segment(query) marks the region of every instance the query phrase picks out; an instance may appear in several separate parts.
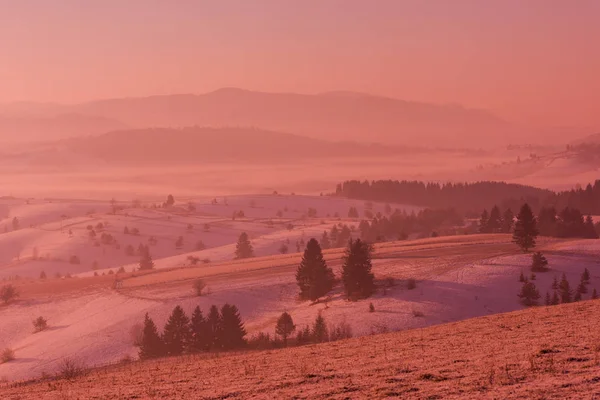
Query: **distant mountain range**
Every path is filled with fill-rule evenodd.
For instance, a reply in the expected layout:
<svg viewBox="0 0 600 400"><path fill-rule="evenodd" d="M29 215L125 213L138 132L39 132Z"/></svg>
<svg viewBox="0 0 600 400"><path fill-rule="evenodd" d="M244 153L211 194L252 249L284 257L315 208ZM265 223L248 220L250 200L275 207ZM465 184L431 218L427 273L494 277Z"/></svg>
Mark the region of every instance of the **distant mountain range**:
<svg viewBox="0 0 600 400"><path fill-rule="evenodd" d="M185 164L203 162L248 162L257 163L284 162L309 159L328 158L393 156L416 150L397 146L371 145L349 142L332 142L291 134L248 128L212 128L193 127L189 128L152 128L135 130L115 131L100 135L82 137L60 141L53 148L58 148L81 157L122 164L153 165Z"/></svg>
<svg viewBox="0 0 600 400"><path fill-rule="evenodd" d="M352 92L332 92L310 95L287 93L265 93L232 88L226 88L200 95L186 94L102 100L72 105L63 105L40 103L17 103L0 106L0 133L4 138L20 136L23 131L27 137L43 137L50 139L61 137L103 132L116 129L130 128L206 126L211 127L254 127L266 130L284 132L320 139L338 141L343 140L428 147L487 147L495 145L505 145L518 137L512 125L484 110L468 109L460 106L427 104ZM13 121L20 117L18 124ZM12 121L2 123L2 119Z"/></svg>

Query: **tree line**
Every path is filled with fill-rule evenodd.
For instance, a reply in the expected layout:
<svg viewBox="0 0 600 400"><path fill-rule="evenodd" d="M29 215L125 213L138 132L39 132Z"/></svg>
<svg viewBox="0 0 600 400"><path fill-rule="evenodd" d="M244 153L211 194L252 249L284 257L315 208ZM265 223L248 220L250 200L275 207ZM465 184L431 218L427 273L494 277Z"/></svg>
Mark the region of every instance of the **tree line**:
<svg viewBox="0 0 600 400"><path fill-rule="evenodd" d="M219 309L216 305L211 306L208 315L204 316L199 306L195 308L190 319L179 305L174 308L161 334L159 332L157 326L146 312L142 332L136 343L139 347L139 359L145 359L211 351L220 351L244 348L247 343L245 338L246 332L239 311L235 305L225 304Z"/></svg>
<svg viewBox="0 0 600 400"><path fill-rule="evenodd" d="M583 214L600 214L600 179L581 188L558 192L524 185L501 182L488 181L469 183L447 183L441 184L432 182L387 180L368 181L348 180L337 185L335 194L354 199L410 204L434 208L451 207L462 213L470 213L477 212L490 204L496 203L503 209L511 208L515 210L526 201L534 210L538 210L542 207L554 207L559 210L567 207L580 209Z"/></svg>

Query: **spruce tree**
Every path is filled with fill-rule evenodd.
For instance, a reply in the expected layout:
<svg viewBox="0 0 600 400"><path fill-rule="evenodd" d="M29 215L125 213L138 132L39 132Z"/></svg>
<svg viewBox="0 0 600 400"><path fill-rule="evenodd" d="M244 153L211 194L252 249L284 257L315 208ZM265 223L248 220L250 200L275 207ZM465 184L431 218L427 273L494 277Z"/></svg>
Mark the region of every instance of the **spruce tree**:
<svg viewBox="0 0 600 400"><path fill-rule="evenodd" d="M225 304L221 309L221 324L222 328L220 332L221 334L219 342L220 342L222 348L226 350L241 348L245 346L246 342L245 338L246 332L245 328L238 310L235 305Z"/></svg>
<svg viewBox="0 0 600 400"><path fill-rule="evenodd" d="M559 287L561 303L570 303L572 300L572 292L570 288L570 286L565 274L563 272L562 278L559 284Z"/></svg>
<svg viewBox="0 0 600 400"><path fill-rule="evenodd" d="M519 246L525 253L536 246L536 239L538 235L537 223L532 211L528 204L525 203L517 216L517 220L514 227L513 238L513 242Z"/></svg>
<svg viewBox="0 0 600 400"><path fill-rule="evenodd" d="M487 228L486 231L492 233L497 233L502 231L502 219L501 215L500 210L498 206L494 206L491 211L490 214L487 224Z"/></svg>
<svg viewBox="0 0 600 400"><path fill-rule="evenodd" d="M310 343L312 340L310 327L307 325L302 329L298 330L296 337L296 344L299 345Z"/></svg>
<svg viewBox="0 0 600 400"><path fill-rule="evenodd" d="M577 287L576 292L577 292L581 294L586 294L587 292L587 288L584 282L582 280Z"/></svg>
<svg viewBox="0 0 600 400"><path fill-rule="evenodd" d="M181 355L189 346L191 338L190 322L181 306L177 305L173 310L165 326L163 333L163 340L166 353L171 356Z"/></svg>
<svg viewBox="0 0 600 400"><path fill-rule="evenodd" d="M544 272L548 271L548 262L544 255L540 252L536 252L532 255L532 259L531 270L535 272Z"/></svg>
<svg viewBox="0 0 600 400"><path fill-rule="evenodd" d="M582 272L582 277L581 279L584 284L589 284L590 282L590 274L588 269L586 268L585 267L583 274Z"/></svg>
<svg viewBox="0 0 600 400"><path fill-rule="evenodd" d="M577 302L582 300L582 296L580 292L578 291L576 291L575 296L573 298L573 302Z"/></svg>
<svg viewBox="0 0 600 400"><path fill-rule="evenodd" d="M350 240L343 259L342 274L342 278L345 293L348 299L355 300L369 297L375 292L374 276L371 271L372 267L371 260L372 247L359 239L354 240Z"/></svg>
<svg viewBox="0 0 600 400"><path fill-rule="evenodd" d="M210 327L208 321L204 317L199 306L194 309L191 319L190 330L191 330L190 351L195 352L208 351L210 348L212 336Z"/></svg>
<svg viewBox="0 0 600 400"><path fill-rule="evenodd" d="M539 293L535 285L531 282L524 282L520 292L518 296L521 300L522 304L526 306L532 306L537 305L540 297Z"/></svg>
<svg viewBox="0 0 600 400"><path fill-rule="evenodd" d="M236 245L235 255L235 259L244 259L254 257L254 253L252 245L246 232L242 232L239 237L238 241Z"/></svg>
<svg viewBox="0 0 600 400"><path fill-rule="evenodd" d="M296 328L293 322L293 320L290 314L284 311L278 319L276 327L276 334L282 337L283 342L285 347L287 344L287 340L289 336L293 333Z"/></svg>
<svg viewBox="0 0 600 400"><path fill-rule="evenodd" d="M331 245L334 246L336 246L338 241L338 236L339 232L337 227L335 224L331 229L329 237Z"/></svg>
<svg viewBox="0 0 600 400"><path fill-rule="evenodd" d="M149 251L149 247L143 246L143 249L140 249L141 256L139 264L139 270L150 270L154 269L154 264L151 256Z"/></svg>
<svg viewBox="0 0 600 400"><path fill-rule="evenodd" d="M510 208L504 212L502 219L502 232L506 233L510 233L512 231L514 223L514 214Z"/></svg>
<svg viewBox="0 0 600 400"><path fill-rule="evenodd" d="M209 339L211 349L220 349L221 347L220 339L222 335L222 321L221 316L218 309L216 305L212 305L209 311L207 319L208 329L210 333L210 341Z"/></svg>
<svg viewBox="0 0 600 400"><path fill-rule="evenodd" d="M595 288L594 287L591 297L591 299L598 299L598 294Z"/></svg>
<svg viewBox="0 0 600 400"><path fill-rule="evenodd" d="M553 293L551 304L554 305L558 305L560 303L560 299L557 292L555 290Z"/></svg>
<svg viewBox="0 0 600 400"><path fill-rule="evenodd" d="M320 244L321 248L324 250L331 248L331 243L329 239L329 236L327 231L324 231L321 239Z"/></svg>
<svg viewBox="0 0 600 400"><path fill-rule="evenodd" d="M140 359L148 359L160 357L165 355L164 346L163 342L158 333L157 327L153 321L149 316L146 312L140 345L139 355Z"/></svg>
<svg viewBox="0 0 600 400"><path fill-rule="evenodd" d="M519 282L526 282L527 280L525 276L524 275L523 271L521 271L519 278Z"/></svg>
<svg viewBox="0 0 600 400"><path fill-rule="evenodd" d="M319 313L314 322L311 334L312 340L316 343L320 343L328 341L328 332L325 320L323 316Z"/></svg>
<svg viewBox="0 0 600 400"><path fill-rule="evenodd" d="M552 289L556 291L557 290L559 289L559 284L557 278L557 277L555 274L552 285Z"/></svg>
<svg viewBox="0 0 600 400"><path fill-rule="evenodd" d="M334 282L334 275L332 270L326 264L319 244L316 239L312 238L308 241L302 260L296 271L296 280L300 290L300 297L303 299L308 299L313 301L321 297L332 290Z"/></svg>
<svg viewBox="0 0 600 400"><path fill-rule="evenodd" d="M545 300L545 304L546 306L550 306L552 303L551 297L549 293L550 292L546 292Z"/></svg>
<svg viewBox="0 0 600 400"><path fill-rule="evenodd" d="M488 225L489 215L487 209L484 209L481 215L479 225L479 232L482 233L488 233Z"/></svg>

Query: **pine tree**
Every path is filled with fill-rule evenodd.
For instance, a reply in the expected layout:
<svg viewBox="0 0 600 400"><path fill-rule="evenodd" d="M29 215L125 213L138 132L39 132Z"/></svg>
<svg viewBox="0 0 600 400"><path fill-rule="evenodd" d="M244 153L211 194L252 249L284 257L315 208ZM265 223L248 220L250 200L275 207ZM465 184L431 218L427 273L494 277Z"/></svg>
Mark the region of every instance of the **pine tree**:
<svg viewBox="0 0 600 400"><path fill-rule="evenodd" d="M580 292L578 291L576 291L575 296L573 298L573 302L577 302L582 300L582 296Z"/></svg>
<svg viewBox="0 0 600 400"><path fill-rule="evenodd" d="M535 272L543 272L548 271L548 262L544 255L540 252L536 252L532 255L532 259L531 270Z"/></svg>
<svg viewBox="0 0 600 400"><path fill-rule="evenodd" d="M165 355L164 346L163 342L158 333L157 328L153 321L149 316L146 312L140 345L139 355L140 359L147 359L160 357Z"/></svg>
<svg viewBox="0 0 600 400"><path fill-rule="evenodd" d="M590 274L588 269L586 268L585 267L583 274L582 272L582 277L581 279L584 284L589 284L590 282Z"/></svg>
<svg viewBox="0 0 600 400"><path fill-rule="evenodd" d="M491 211L490 214L487 224L487 228L486 231L492 233L496 233L501 232L502 228L502 221L501 217L500 210L497 206L494 206Z"/></svg>
<svg viewBox="0 0 600 400"><path fill-rule="evenodd" d="M254 253L252 245L250 241L246 232L242 232L239 237L238 241L236 245L235 255L235 259L244 259L254 257Z"/></svg>
<svg viewBox="0 0 600 400"><path fill-rule="evenodd" d="M190 322L181 306L177 305L173 310L165 326L163 334L163 341L165 346L165 350L168 355L173 356L180 355L188 348L191 338L191 332L189 324Z"/></svg>
<svg viewBox="0 0 600 400"><path fill-rule="evenodd" d="M596 290L594 287L591 297L591 299L598 299L598 295Z"/></svg>
<svg viewBox="0 0 600 400"><path fill-rule="evenodd" d="M307 324L303 329L299 330L296 337L296 344L299 345L310 343L312 340L310 327Z"/></svg>
<svg viewBox="0 0 600 400"><path fill-rule="evenodd" d="M329 237L330 238L330 242L332 246L336 246L336 245L338 241L338 233L339 233L338 229L336 225L334 225L331 229Z"/></svg>
<svg viewBox="0 0 600 400"><path fill-rule="evenodd" d="M192 352L209 351L211 344L211 330L207 320L204 317L199 306L197 306L192 314L190 327L191 331L190 350Z"/></svg>
<svg viewBox="0 0 600 400"><path fill-rule="evenodd" d="M329 239L329 236L327 231L324 231L323 235L321 239L320 245L323 250L325 250L331 248L331 243Z"/></svg>
<svg viewBox="0 0 600 400"><path fill-rule="evenodd" d="M325 320L323 316L319 313L314 322L311 334L312 338L315 343L320 343L328 341L328 332Z"/></svg>
<svg viewBox="0 0 600 400"><path fill-rule="evenodd" d="M557 278L557 277L555 274L552 285L552 289L556 291L557 290L559 289L559 284Z"/></svg>
<svg viewBox="0 0 600 400"><path fill-rule="evenodd" d="M532 211L528 204L525 203L517 216L517 220L514 227L513 238L513 242L519 246L525 253L536 246L536 238L538 235L537 223Z"/></svg>
<svg viewBox="0 0 600 400"><path fill-rule="evenodd" d="M212 305L209 311L207 319L208 330L210 331L210 341L209 339L211 349L220 349L221 347L220 339L222 335L222 319L218 309L216 305Z"/></svg>
<svg viewBox="0 0 600 400"><path fill-rule="evenodd" d="M40 274L40 279L46 279L47 277L46 273L44 272L46 271L42 271Z"/></svg>
<svg viewBox="0 0 600 400"><path fill-rule="evenodd" d="M576 292L582 294L586 294L587 292L587 288L584 282L582 280L577 287Z"/></svg>
<svg viewBox="0 0 600 400"><path fill-rule="evenodd" d="M562 278L559 284L559 287L561 303L570 303L572 300L572 292L570 288L570 286L565 274L563 272Z"/></svg>
<svg viewBox="0 0 600 400"><path fill-rule="evenodd" d="M139 270L150 270L154 269L154 264L148 247L143 246L143 250L140 249L141 255L140 261L139 264Z"/></svg>
<svg viewBox="0 0 600 400"><path fill-rule="evenodd" d="M276 334L282 337L283 342L285 347L287 345L287 340L289 336L293 333L296 328L293 322L293 320L290 314L286 312L282 313L277 322L276 329Z"/></svg>
<svg viewBox="0 0 600 400"><path fill-rule="evenodd" d="M545 304L546 306L550 306L552 303L551 297L549 293L550 292L546 292L545 300Z"/></svg>
<svg viewBox="0 0 600 400"><path fill-rule="evenodd" d="M524 275L523 271L521 271L519 278L519 282L526 282L527 280L525 276Z"/></svg>
<svg viewBox="0 0 600 400"><path fill-rule="evenodd" d="M221 316L222 326L220 339L219 341L223 349L227 350L240 348L245 346L246 342L245 338L246 331L237 307L234 305L224 304L221 309Z"/></svg>
<svg viewBox="0 0 600 400"><path fill-rule="evenodd" d="M520 292L518 296L521 300L522 304L526 306L530 306L537 305L540 297L539 293L535 285L531 282L524 282Z"/></svg>
<svg viewBox="0 0 600 400"><path fill-rule="evenodd" d="M371 271L372 267L371 260L372 247L359 239L354 240L350 240L343 259L342 274L342 279L347 298L354 300L370 297L375 292L374 276Z"/></svg>
<svg viewBox="0 0 600 400"><path fill-rule="evenodd" d="M484 209L481 215L480 221L479 224L479 232L482 233L488 233L488 227L489 215L487 209Z"/></svg>
<svg viewBox="0 0 600 400"><path fill-rule="evenodd" d="M555 290L553 293L551 304L554 305L558 305L560 303L560 299L557 292Z"/></svg>
<svg viewBox="0 0 600 400"><path fill-rule="evenodd" d="M303 299L308 299L313 301L321 297L333 289L334 275L332 270L326 264L319 243L312 237L308 242L305 249L302 260L296 271L296 280L300 290L300 297Z"/></svg>
<svg viewBox="0 0 600 400"><path fill-rule="evenodd" d="M502 219L502 232L506 233L510 233L512 231L514 223L514 214L510 208L504 212Z"/></svg>

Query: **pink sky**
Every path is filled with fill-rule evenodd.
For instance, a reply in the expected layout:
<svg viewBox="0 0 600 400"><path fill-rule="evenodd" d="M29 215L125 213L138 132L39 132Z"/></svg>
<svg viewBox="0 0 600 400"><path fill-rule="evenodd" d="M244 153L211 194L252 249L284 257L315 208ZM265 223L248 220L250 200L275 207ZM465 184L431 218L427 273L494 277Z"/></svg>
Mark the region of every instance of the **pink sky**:
<svg viewBox="0 0 600 400"><path fill-rule="evenodd" d="M413 100L487 108L508 119L538 125L585 125L600 129L600 1L594 0L451 0L374 0L262 0L167 1L161 0L0 0L0 103L20 100L76 102L99 98L178 93L200 93L227 86L257 90L311 93L333 90L353 90Z"/></svg>

